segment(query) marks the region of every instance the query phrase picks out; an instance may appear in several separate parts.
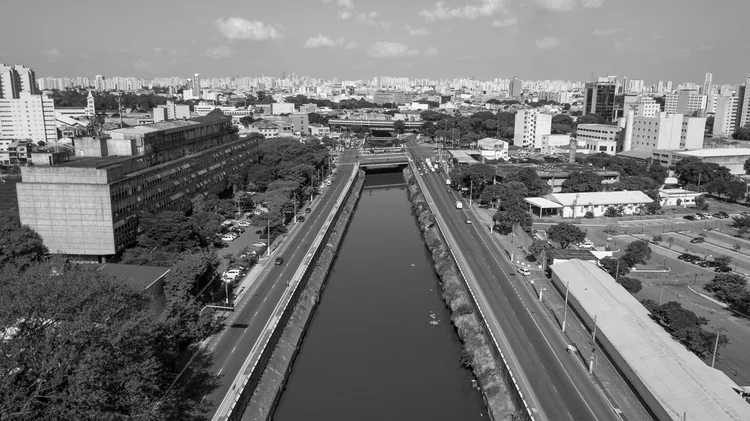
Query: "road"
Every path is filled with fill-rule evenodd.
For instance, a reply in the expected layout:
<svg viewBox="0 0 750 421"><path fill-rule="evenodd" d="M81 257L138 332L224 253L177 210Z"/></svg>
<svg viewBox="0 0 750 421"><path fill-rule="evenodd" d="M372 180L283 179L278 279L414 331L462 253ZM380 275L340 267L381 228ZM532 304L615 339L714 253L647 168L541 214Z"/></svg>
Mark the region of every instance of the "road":
<svg viewBox="0 0 750 421"><path fill-rule="evenodd" d="M619 418L591 380L581 364L566 352L566 343L556 327L545 315L532 293L521 285L522 278L516 276L515 269L497 249L486 232L487 228L466 209L457 211L454 201L459 200L454 191L446 192L445 173L427 173L423 177L434 202L456 241L463 257L467 261L476 283L473 287L478 300L487 304L490 311L484 311L491 329L496 338L505 337L512 350L509 360L517 362L523 373L515 373L522 383L526 381L533 392L528 402L532 409L542 413L546 420L615 420ZM433 150L417 147L411 149L414 158L420 160L431 156ZM467 224L467 219L474 221L471 225Z"/></svg>
<svg viewBox="0 0 750 421"><path fill-rule="evenodd" d="M220 385L210 394L205 397L211 408L208 417L212 417L226 394L251 349L261 334L273 311L281 298L286 285L300 265L307 251L318 234L326 218L331 214L334 204L344 188L353 168L356 150L348 150L341 157L336 174L327 190L313 202L311 214L305 214L307 220L297 224L279 247L272 255L262 271L250 288L235 305L235 310L226 320L224 330L210 339L207 345L208 350L212 351L213 361L211 372L220 376ZM278 257L284 257L283 265L275 265L274 260Z"/></svg>

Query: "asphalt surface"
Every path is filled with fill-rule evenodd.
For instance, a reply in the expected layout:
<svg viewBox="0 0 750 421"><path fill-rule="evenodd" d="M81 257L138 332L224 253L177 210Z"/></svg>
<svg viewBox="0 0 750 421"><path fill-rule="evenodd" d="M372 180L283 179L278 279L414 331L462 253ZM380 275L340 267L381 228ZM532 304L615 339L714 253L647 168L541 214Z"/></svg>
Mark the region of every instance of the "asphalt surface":
<svg viewBox="0 0 750 421"><path fill-rule="evenodd" d="M522 368L520 373L516 372L517 380L531 388L532 394L526 396L531 408L547 420L618 420L619 418L589 377L583 366L566 351L567 344L556 326L545 315L535 296L521 284L523 277L516 275L515 267L499 252L486 233L487 228L464 206L463 210L455 209L455 202L460 199L455 191L447 192L445 183L446 173L427 173L420 177L426 182L435 205L447 224L447 228L457 243L461 254L468 264L476 283L473 288L478 300L488 306L490 311L485 313L491 330L501 343L505 337L512 351L507 358ZM431 149L418 147L411 149L412 157L421 161L433 154Z"/></svg>
<svg viewBox="0 0 750 421"><path fill-rule="evenodd" d="M316 198L312 205L312 212L307 214L304 222L299 223L292 229L283 242L271 255L264 268L250 287L235 304L235 311L227 317L223 331L209 340L206 348L212 352L214 361L211 372L220 376L220 386L203 399L212 407L207 416L212 418L232 384L253 346L261 335L265 326L282 296L284 290L301 263L307 251L318 234L326 218L331 214L334 204L344 188L353 168L355 150L349 150L342 155L338 165L337 174L333 177L331 186L325 188L323 195ZM282 265L275 265L274 260L279 257L283 257L284 261Z"/></svg>

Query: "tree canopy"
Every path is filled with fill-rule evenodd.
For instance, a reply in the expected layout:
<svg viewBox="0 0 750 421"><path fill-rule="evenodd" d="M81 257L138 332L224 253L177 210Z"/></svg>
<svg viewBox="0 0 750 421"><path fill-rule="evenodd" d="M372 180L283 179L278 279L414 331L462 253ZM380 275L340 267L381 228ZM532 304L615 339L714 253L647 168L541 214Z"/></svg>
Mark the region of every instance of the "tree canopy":
<svg viewBox="0 0 750 421"><path fill-rule="evenodd" d="M535 169L526 167L514 173L508 174L503 180L503 182L519 182L526 186L526 190L527 192L526 197L537 197L545 195L551 192L551 187L539 177Z"/></svg>
<svg viewBox="0 0 750 421"><path fill-rule="evenodd" d="M585 238L586 233L576 226L568 223L561 223L554 225L547 230L547 236L553 241L559 243L562 249L567 248L570 244L582 242Z"/></svg>
<svg viewBox="0 0 750 421"><path fill-rule="evenodd" d="M625 254L622 258L628 265L630 268L636 264L645 264L648 259L650 259L652 252L648 242L644 240L637 240L628 244L625 250Z"/></svg>
<svg viewBox="0 0 750 421"><path fill-rule="evenodd" d="M12 265L22 270L31 264L42 260L45 255L48 251L41 237L37 233L27 226L21 224L17 216L7 214L0 217L0 271L4 270L7 266Z"/></svg>
<svg viewBox="0 0 750 421"><path fill-rule="evenodd" d="M565 193L594 192L602 191L603 187L601 183L601 177L600 177L592 171L572 171L562 185L562 192Z"/></svg>

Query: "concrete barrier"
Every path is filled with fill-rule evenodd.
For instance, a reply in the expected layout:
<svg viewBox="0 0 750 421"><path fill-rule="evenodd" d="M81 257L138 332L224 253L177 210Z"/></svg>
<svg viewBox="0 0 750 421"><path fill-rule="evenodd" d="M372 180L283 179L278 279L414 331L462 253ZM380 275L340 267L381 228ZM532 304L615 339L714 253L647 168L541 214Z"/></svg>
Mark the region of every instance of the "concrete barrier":
<svg viewBox="0 0 750 421"><path fill-rule="evenodd" d="M421 179L415 175L417 171L416 166L413 162L410 165L412 174L424 196L429 207L435 218L436 223L447 244L453 258L476 307L497 351L500 356L506 372L506 381L513 386L511 389L516 395L516 400L523 408L526 421L534 421L535 417L533 412L529 406L521 387L513 372L516 368L511 367L488 323L481 306L475 295L474 291L464 271L460 262L454 251L456 247L453 239L434 204L432 197ZM530 389L527 385L523 388Z"/></svg>
<svg viewBox="0 0 750 421"><path fill-rule="evenodd" d="M258 382L262 374L261 367L267 362L288 318L295 306L289 304L299 296L303 288L298 287L314 267L313 262L323 241L327 236L331 227L338 216L342 205L347 199L359 172L359 164L356 163L345 187L334 205L333 211L326 219L320 231L308 250L300 266L294 274L279 302L272 312L272 316L264 327L260 337L253 346L231 386L213 417L213 421L240 420L251 396L253 387L247 387Z"/></svg>

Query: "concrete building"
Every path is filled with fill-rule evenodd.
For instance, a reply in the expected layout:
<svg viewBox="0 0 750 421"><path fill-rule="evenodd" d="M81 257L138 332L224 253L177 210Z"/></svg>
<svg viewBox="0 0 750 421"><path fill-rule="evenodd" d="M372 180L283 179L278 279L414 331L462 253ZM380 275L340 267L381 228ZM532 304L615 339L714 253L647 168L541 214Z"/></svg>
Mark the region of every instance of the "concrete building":
<svg viewBox="0 0 750 421"><path fill-rule="evenodd" d="M609 120L613 120L617 117L616 112L615 98L619 89L619 85L615 77L609 77L607 78L601 78L596 82L586 82L585 87L584 96L583 115L594 113L600 115Z"/></svg>
<svg viewBox="0 0 750 421"><path fill-rule="evenodd" d="M737 114L739 99L737 96L730 96L720 95L717 99L717 103L715 111L715 116L712 134L715 137L730 137L735 131L737 120Z"/></svg>
<svg viewBox="0 0 750 421"><path fill-rule="evenodd" d="M645 97L638 97L635 103L629 104L625 104L626 110L628 107L634 111L634 116L641 117L655 117L661 110L660 106L653 98Z"/></svg>
<svg viewBox="0 0 750 421"><path fill-rule="evenodd" d="M665 96L665 106L664 111L671 114L681 114L691 116L697 113L701 113L705 110L707 100L706 95L701 94L695 90L683 90L677 93L670 93Z"/></svg>
<svg viewBox="0 0 750 421"><path fill-rule="evenodd" d="M410 92L398 91L376 91L373 96L373 102L379 105L386 104L386 103L393 104L404 104L411 103L413 98L412 94Z"/></svg>
<svg viewBox="0 0 750 421"><path fill-rule="evenodd" d="M541 197L533 197L524 199L528 204L530 213L541 216L550 215L558 215L564 218L584 218L587 212L592 212L595 218L603 216L609 207L621 207L624 215L640 214L643 205L654 202L645 193L638 191L614 191L609 192L565 193L554 193Z"/></svg>
<svg viewBox="0 0 750 421"><path fill-rule="evenodd" d="M229 116L213 115L186 121L178 120L115 130L111 132L111 138L76 138L76 157L65 163L47 167L37 166L21 167L22 181L16 185L21 222L38 232L51 252L77 256L87 260L105 260L136 241L138 215L144 212L154 212L189 208L191 200L199 195L223 190L226 186L226 177L251 164L256 141L239 138Z"/></svg>
<svg viewBox="0 0 750 421"><path fill-rule="evenodd" d="M265 138L275 138L279 136L280 131L279 126L273 123L266 122L262 122L256 126L259 133L265 136Z"/></svg>
<svg viewBox="0 0 750 421"><path fill-rule="evenodd" d="M576 130L576 137L578 144L586 148L592 153L597 153L602 152L613 155L620 150L622 132L623 128L615 125L595 124L579 124Z"/></svg>
<svg viewBox="0 0 750 421"><path fill-rule="evenodd" d="M744 164L747 159L750 159L750 148L712 148L710 149L703 149L684 151L660 151L664 154L671 153L671 165L677 161L685 157L693 157L697 158L703 162L714 163L728 168L732 174L739 175L745 175Z"/></svg>
<svg viewBox="0 0 750 421"><path fill-rule="evenodd" d="M659 192L660 203L662 207L676 207L680 206L684 208L691 206L695 206L695 199L704 194L700 192L696 192L678 188L674 189L660 189Z"/></svg>
<svg viewBox="0 0 750 421"><path fill-rule="evenodd" d="M190 118L190 105L176 105L173 100L167 100L166 105L160 105L153 109L153 117L154 123L179 119L186 119Z"/></svg>
<svg viewBox="0 0 750 421"><path fill-rule="evenodd" d="M509 83L509 94L511 98L516 99L521 98L523 93L523 83L518 77L514 77Z"/></svg>
<svg viewBox="0 0 750 421"><path fill-rule="evenodd" d="M508 160L509 143L499 139L486 137L477 141L477 147L480 151L481 155L484 159L497 160Z"/></svg>
<svg viewBox="0 0 750 421"><path fill-rule="evenodd" d="M6 98L0 99L0 138L7 139L31 140L35 142L42 141L48 143L58 140L57 134L54 101L45 95L26 92L21 92L17 98Z"/></svg>
<svg viewBox="0 0 750 421"><path fill-rule="evenodd" d="M738 104L737 111L735 128L744 128L750 125L750 88L750 75L749 73L744 84L741 85L738 90Z"/></svg>
<svg viewBox="0 0 750 421"><path fill-rule="evenodd" d="M308 114L310 113L314 113L318 111L318 108L316 104L312 103L308 104L304 104L299 107L299 112L302 113Z"/></svg>
<svg viewBox="0 0 750 421"><path fill-rule="evenodd" d="M290 116L290 121L292 125L292 131L295 133L307 134L310 132L309 125L309 118L308 114L304 113L295 113Z"/></svg>
<svg viewBox="0 0 750 421"><path fill-rule="evenodd" d="M633 122L632 141L632 148L643 149L697 149L703 147L704 134L706 119L702 117L690 117L679 114L671 114L662 111L658 116L652 118L644 117L635 117Z"/></svg>
<svg viewBox="0 0 750 421"><path fill-rule="evenodd" d="M551 134L551 125L552 115L542 113L538 110L530 109L528 110L520 110L516 113L515 120L514 139L513 144L517 146L527 147L531 147L535 149L541 149L543 144L543 136Z"/></svg>
<svg viewBox="0 0 750 421"><path fill-rule="evenodd" d="M272 115L289 114L293 114L295 111L293 103L271 103Z"/></svg>
<svg viewBox="0 0 750 421"><path fill-rule="evenodd" d="M193 78L191 82L191 88L192 98L200 99L201 97L201 89L200 78L199 74L195 73Z"/></svg>
<svg viewBox="0 0 750 421"><path fill-rule="evenodd" d="M38 91L36 77L34 71L26 66L20 65L11 66L0 63L0 99L19 99L21 93L35 94L39 93Z"/></svg>
<svg viewBox="0 0 750 421"><path fill-rule="evenodd" d="M550 153L551 149L562 146L570 145L571 136L568 134L549 134L542 136L542 140L541 149L543 153Z"/></svg>
<svg viewBox="0 0 750 421"><path fill-rule="evenodd" d="M652 319L650 314L642 304L611 277L593 263L573 260L551 266L551 282L558 291L567 292L571 308L588 330L596 330L596 339L602 350L613 362L644 403L659 421L742 421L750 419L750 407L737 392L739 386L721 371L712 368L670 335L665 329ZM581 347L591 345L586 342L574 345Z"/></svg>
<svg viewBox="0 0 750 421"><path fill-rule="evenodd" d="M309 134L313 136L319 137L323 138L321 137L327 136L331 134L331 131L329 127L321 125L322 124L310 124L309 127Z"/></svg>

